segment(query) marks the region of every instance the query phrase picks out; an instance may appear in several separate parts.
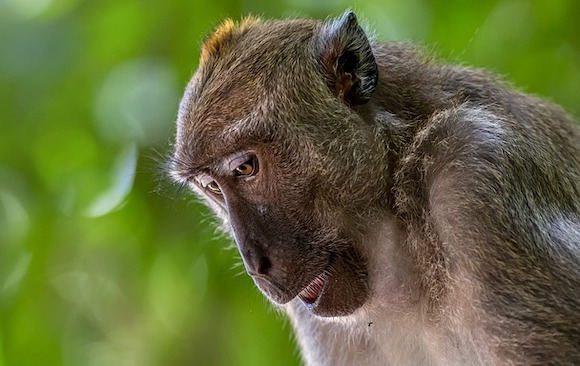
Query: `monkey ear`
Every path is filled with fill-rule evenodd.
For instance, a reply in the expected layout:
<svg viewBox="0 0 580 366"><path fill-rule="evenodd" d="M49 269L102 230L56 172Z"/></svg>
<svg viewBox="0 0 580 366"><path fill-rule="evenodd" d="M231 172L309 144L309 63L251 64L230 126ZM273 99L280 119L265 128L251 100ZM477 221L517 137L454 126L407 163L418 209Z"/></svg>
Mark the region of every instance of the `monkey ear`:
<svg viewBox="0 0 580 366"><path fill-rule="evenodd" d="M321 30L319 48L319 59L328 76L329 86L335 94L351 106L361 105L369 101L376 87L378 80L378 68L368 39L364 31L359 24L353 12L347 11L341 18L325 24Z"/></svg>

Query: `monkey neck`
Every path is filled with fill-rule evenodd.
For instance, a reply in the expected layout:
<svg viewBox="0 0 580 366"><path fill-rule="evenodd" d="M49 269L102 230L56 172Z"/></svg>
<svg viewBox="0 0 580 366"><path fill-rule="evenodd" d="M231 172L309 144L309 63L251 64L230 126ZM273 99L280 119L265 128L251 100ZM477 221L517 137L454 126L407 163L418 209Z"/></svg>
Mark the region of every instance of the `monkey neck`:
<svg viewBox="0 0 580 366"><path fill-rule="evenodd" d="M398 43L376 43L372 45L378 67L379 78L376 90L370 101L359 108L359 112L365 121L373 121L385 138L390 157L389 165L394 168L410 146L420 130L424 128L434 114L466 102L511 110L512 106L503 104L509 92L493 77L482 70L445 65L435 62L419 48L408 44ZM516 93L508 95L513 97Z"/></svg>

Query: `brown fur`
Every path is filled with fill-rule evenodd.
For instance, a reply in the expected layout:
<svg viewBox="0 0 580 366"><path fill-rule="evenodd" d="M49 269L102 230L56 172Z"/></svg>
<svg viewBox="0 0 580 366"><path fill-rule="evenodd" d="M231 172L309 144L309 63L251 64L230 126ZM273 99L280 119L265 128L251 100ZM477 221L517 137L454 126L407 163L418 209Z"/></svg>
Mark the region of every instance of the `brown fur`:
<svg viewBox="0 0 580 366"><path fill-rule="evenodd" d="M203 45L200 67L187 88L180 108L174 156L170 166L174 179L187 183L205 199L235 239L247 269L265 295L289 313L308 365L580 365L580 136L572 118L556 106L514 90L483 70L439 64L412 45L370 42L350 12L341 18L327 23L307 20L225 22ZM298 299L308 285L325 283L316 303L308 310ZM234 175L235 165L246 160L255 166L255 174L246 177ZM221 190L213 194L203 186L213 179Z"/></svg>

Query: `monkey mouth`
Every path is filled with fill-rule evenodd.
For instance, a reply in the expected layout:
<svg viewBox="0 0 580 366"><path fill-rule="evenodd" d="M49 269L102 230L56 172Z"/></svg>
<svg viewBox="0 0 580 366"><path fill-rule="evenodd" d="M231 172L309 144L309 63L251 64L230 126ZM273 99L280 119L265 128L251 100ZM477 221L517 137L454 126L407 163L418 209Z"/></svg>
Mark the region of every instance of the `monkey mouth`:
<svg viewBox="0 0 580 366"><path fill-rule="evenodd" d="M329 272L325 271L320 274L301 291L297 296L305 305L307 308L311 309L315 307L323 292L326 286Z"/></svg>

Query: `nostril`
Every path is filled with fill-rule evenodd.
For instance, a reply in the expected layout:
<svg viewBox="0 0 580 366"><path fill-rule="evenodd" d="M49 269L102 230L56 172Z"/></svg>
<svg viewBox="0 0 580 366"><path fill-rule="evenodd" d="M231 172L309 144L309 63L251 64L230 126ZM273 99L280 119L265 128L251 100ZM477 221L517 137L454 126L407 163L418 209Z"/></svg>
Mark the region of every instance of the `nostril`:
<svg viewBox="0 0 580 366"><path fill-rule="evenodd" d="M265 257L261 257L259 263L258 274L267 274L272 266L272 264L269 258L264 256Z"/></svg>

